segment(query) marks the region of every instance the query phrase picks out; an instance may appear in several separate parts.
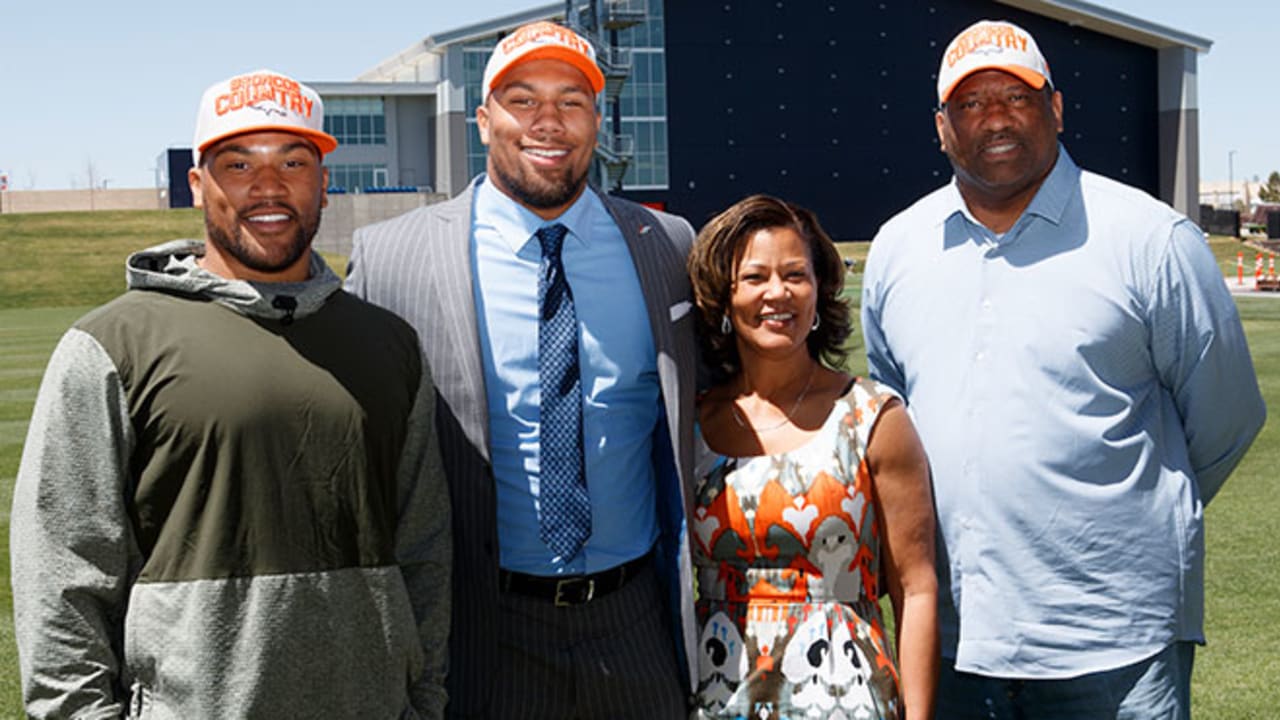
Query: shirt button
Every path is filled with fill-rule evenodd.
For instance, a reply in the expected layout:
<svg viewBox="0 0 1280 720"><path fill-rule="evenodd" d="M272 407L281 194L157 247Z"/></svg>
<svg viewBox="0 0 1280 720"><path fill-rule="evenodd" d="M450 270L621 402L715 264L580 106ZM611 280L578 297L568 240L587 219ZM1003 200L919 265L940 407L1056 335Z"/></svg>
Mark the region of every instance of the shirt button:
<svg viewBox="0 0 1280 720"><path fill-rule="evenodd" d="M982 309L989 311L992 307L992 302L988 299L984 299L981 304Z"/></svg>
<svg viewBox="0 0 1280 720"><path fill-rule="evenodd" d="M984 360L986 354L982 351L978 351L974 356L976 361L980 361Z"/></svg>

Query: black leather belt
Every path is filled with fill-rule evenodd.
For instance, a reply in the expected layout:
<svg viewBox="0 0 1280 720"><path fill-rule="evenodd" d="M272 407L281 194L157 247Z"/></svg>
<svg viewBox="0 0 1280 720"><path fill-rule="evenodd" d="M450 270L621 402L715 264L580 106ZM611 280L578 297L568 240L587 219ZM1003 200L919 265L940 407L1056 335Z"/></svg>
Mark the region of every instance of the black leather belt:
<svg viewBox="0 0 1280 720"><path fill-rule="evenodd" d="M500 569L500 587L503 591L551 601L558 607L581 605L620 589L644 568L649 563L651 552L636 559L610 569L592 574L560 577L552 576L537 576Z"/></svg>

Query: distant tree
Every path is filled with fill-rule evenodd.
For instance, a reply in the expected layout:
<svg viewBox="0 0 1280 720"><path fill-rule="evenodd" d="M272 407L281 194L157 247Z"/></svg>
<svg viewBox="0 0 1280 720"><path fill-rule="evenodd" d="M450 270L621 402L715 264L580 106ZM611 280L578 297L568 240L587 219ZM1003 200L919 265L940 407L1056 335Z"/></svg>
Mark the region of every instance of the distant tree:
<svg viewBox="0 0 1280 720"><path fill-rule="evenodd" d="M1260 201L1271 203L1280 202L1280 172L1272 171L1268 177L1267 182L1259 187L1258 192L1258 197Z"/></svg>

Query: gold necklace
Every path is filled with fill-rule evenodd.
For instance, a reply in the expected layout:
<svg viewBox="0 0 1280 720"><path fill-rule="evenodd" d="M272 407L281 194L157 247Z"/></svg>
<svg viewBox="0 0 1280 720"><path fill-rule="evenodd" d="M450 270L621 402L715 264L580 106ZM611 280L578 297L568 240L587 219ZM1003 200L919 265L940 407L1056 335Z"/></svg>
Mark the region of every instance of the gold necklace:
<svg viewBox="0 0 1280 720"><path fill-rule="evenodd" d="M794 415L807 395L812 383L816 367L816 363L811 366L806 383L789 411L785 413L783 419L776 424L766 427L757 427L745 420L737 408L736 399L731 402L731 412L738 425L744 429L753 430L758 433L767 432L778 429L791 422Z"/></svg>

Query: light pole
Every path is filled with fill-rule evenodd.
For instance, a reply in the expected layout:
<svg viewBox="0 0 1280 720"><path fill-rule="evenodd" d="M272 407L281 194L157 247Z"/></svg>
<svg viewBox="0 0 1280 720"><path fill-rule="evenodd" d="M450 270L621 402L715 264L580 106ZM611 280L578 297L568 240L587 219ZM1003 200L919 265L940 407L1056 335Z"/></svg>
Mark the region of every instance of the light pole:
<svg viewBox="0 0 1280 720"><path fill-rule="evenodd" d="M1236 205L1234 196L1233 173L1233 158L1237 151L1235 150L1229 150L1228 155L1229 192L1229 201L1231 209L1236 209Z"/></svg>

